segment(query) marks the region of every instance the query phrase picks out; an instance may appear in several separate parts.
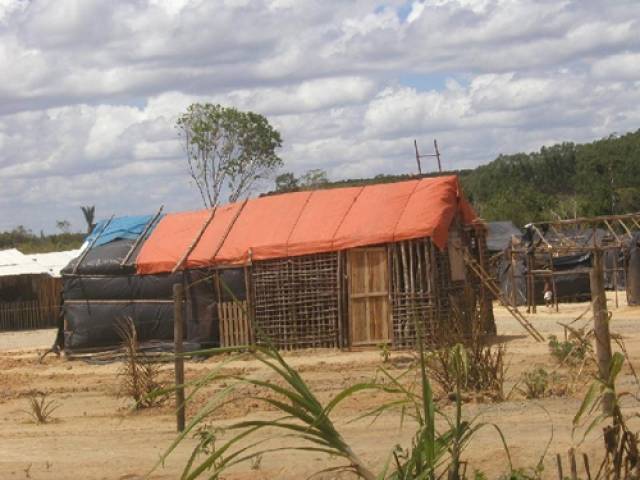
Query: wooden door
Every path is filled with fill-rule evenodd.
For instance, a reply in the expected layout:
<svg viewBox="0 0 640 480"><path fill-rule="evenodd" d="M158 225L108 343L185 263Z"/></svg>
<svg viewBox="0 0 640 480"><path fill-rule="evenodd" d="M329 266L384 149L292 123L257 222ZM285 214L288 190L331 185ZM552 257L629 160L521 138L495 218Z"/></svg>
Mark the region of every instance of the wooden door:
<svg viewBox="0 0 640 480"><path fill-rule="evenodd" d="M355 249L348 251L349 298L350 336L350 342L352 346L377 344L391 341L389 298L389 280L386 248L382 247Z"/></svg>

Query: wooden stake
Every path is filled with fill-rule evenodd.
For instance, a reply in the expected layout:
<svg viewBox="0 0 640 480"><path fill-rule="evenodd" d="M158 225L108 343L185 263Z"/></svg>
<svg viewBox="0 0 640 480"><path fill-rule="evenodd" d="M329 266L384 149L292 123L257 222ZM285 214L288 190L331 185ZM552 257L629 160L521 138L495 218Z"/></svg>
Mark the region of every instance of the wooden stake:
<svg viewBox="0 0 640 480"><path fill-rule="evenodd" d="M176 410L177 432L183 432L185 428L185 414L184 375L183 340L184 333L183 324L183 309L184 289L182 284L174 284L173 288L174 306L174 348L175 358L174 362L175 372L176 404Z"/></svg>
<svg viewBox="0 0 640 480"><path fill-rule="evenodd" d="M594 332L596 339L596 353L600 379L605 382L608 381L610 367L612 355L610 334L609 327L609 318L606 301L606 296L604 286L604 275L602 265L602 253L600 249L594 247L593 256L593 265L590 274L590 281L594 320ZM611 393L606 393L602 400L603 413L610 415L612 414L614 400Z"/></svg>

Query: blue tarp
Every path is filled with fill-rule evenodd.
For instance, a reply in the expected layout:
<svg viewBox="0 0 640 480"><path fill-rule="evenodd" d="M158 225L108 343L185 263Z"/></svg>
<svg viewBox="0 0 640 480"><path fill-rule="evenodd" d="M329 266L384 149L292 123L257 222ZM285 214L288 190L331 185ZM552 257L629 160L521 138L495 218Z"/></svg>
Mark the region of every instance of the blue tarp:
<svg viewBox="0 0 640 480"><path fill-rule="evenodd" d="M104 231L103 231L105 224L110 221L107 219L98 222L93 231L85 240L89 245L95 237L98 237L93 247L99 246L121 239L136 239L144 230L148 222L152 219L152 215L143 215L141 216L132 216L113 218Z"/></svg>

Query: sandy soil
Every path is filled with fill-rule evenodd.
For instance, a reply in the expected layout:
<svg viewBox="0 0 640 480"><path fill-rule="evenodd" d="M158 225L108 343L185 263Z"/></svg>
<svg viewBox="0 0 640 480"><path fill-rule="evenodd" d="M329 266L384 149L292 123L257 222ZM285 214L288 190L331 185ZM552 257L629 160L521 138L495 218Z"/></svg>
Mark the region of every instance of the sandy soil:
<svg viewBox="0 0 640 480"><path fill-rule="evenodd" d="M50 330L0 334L0 479L136 479L145 476L175 437L175 421L171 405L138 412L130 411L131 403L118 395L118 363L96 365L83 361L49 357L40 365L37 354L51 345L56 332ZM564 453L575 443L571 435L571 421L581 401L582 388L568 396L532 401L514 391L507 401L497 403L473 401L465 405L465 416L481 415L481 420L498 424L506 436L515 465L526 468L535 465L553 434L546 461L545 478L556 478L554 453ZM382 415L373 425L370 421L349 422L361 413L380 404L387 398L382 394L365 393L347 401L332 415L340 431L366 463L376 470L381 468L396 444L409 446L413 432L410 422L400 428L398 415ZM296 367L321 400L326 400L348 385L373 378L382 363L379 351L346 352L319 350L286 354L287 360ZM546 346L523 335L523 331L504 309L495 307L499 334L507 346L508 369L505 391L509 392L525 370L539 365L551 369L557 368ZM258 466L241 465L223 478L238 480L261 479L301 479L340 462L315 453L293 453L289 451L266 455ZM508 468L500 441L494 430L486 428L474 438L466 454L470 467L482 470L495 479ZM223 426L242 418L273 418L274 412L250 398L251 390L245 389L236 395L238 401L207 421L214 426ZM640 309L623 307L613 310L612 330L623 336L632 359L640 365ZM544 335L562 335L563 329L557 322L568 323L587 308L587 304L562 304L558 313L541 308L530 319ZM27 415L29 396L34 391L46 392L60 407L54 412L55 422L43 425L34 424ZM190 436L149 479L178 479L196 441ZM186 379L197 379L219 363L222 358L212 358L202 362L188 362ZM233 372L267 378L271 375L256 362L244 360L230 366ZM578 448L600 459L601 443L597 431ZM221 385L212 385L196 398L187 411L191 417ZM401 362L408 353L393 351L389 368L399 374ZM633 378L627 368L620 382L621 388L636 391ZM161 377L171 380L172 365L162 366ZM627 412L636 412L640 405L628 399ZM316 478L352 478L345 475L325 474ZM285 446L286 441L271 440L270 446ZM446 412L452 408L444 398L441 402ZM258 438L266 438L267 431Z"/></svg>

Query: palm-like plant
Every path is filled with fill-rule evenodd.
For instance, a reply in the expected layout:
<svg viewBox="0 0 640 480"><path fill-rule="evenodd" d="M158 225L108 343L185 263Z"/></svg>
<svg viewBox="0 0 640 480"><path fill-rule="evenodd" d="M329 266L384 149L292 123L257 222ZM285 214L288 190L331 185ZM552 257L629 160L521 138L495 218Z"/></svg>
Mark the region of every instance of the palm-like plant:
<svg viewBox="0 0 640 480"><path fill-rule="evenodd" d="M94 219L95 221L95 206L81 206L82 213L87 224L87 233L90 234L93 230L95 226Z"/></svg>
<svg viewBox="0 0 640 480"><path fill-rule="evenodd" d="M456 404L454 417L449 417L437 408L427 373L426 359L419 325L417 325L419 358L416 381L407 385L405 378L412 370L406 370L395 378L387 369L379 368L384 381L374 381L355 384L341 391L323 406L303 379L267 341L257 332L267 345L239 347L236 356L222 362L204 378L192 383L188 401L203 387L213 382L223 380L226 386L215 394L197 414L162 456L154 468L158 467L186 436L200 425L219 408L234 401L229 395L242 384L257 387L258 391L252 398L273 407L283 415L273 420L242 420L224 428L232 436L198 462L197 457L204 449L199 444L188 461L181 478L187 480L198 479L202 475L215 480L231 466L251 460L277 450L299 450L320 453L343 460L343 464L322 471L349 471L366 480L436 480L446 474L449 480L462 480L466 478L461 459L462 453L476 432L489 424L479 423L476 418L463 421L461 393L469 369L466 349L459 344L452 348L449 367L456 380ZM392 394L396 398L357 418L371 417L375 418L384 412L398 412L402 421L406 415L414 418L418 426L410 449L404 450L398 446L391 452L382 473L376 474L361 459L344 439L331 419L331 413L342 401L366 390L379 390ZM254 357L274 374L278 382L224 373L224 367L238 358ZM250 441L250 436L263 429L275 429L294 442L292 446L273 449L263 447L265 440ZM513 471L505 438L497 426L491 425L498 431L507 455L509 471ZM436 416L443 418L447 427L443 433L436 430ZM195 353L203 354L228 353L229 348L203 350Z"/></svg>

